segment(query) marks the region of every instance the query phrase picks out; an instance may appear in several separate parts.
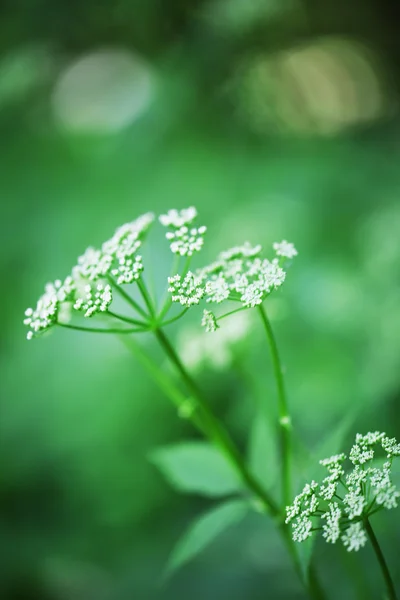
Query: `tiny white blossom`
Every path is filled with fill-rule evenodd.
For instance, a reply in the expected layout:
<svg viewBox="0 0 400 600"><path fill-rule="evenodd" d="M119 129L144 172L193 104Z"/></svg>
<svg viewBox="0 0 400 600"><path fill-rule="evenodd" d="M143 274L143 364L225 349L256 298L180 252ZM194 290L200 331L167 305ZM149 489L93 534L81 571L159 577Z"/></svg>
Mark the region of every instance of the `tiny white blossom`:
<svg viewBox="0 0 400 600"><path fill-rule="evenodd" d="M191 224L197 216L197 211L195 207L191 206L191 207L183 209L179 211L175 209L170 209L167 214L163 214L159 216L159 220L162 225L166 227L180 228Z"/></svg>
<svg viewBox="0 0 400 600"><path fill-rule="evenodd" d="M218 328L220 326L218 326L216 317L213 312L206 310L204 310L201 324L205 329L206 332L215 332Z"/></svg>
<svg viewBox="0 0 400 600"><path fill-rule="evenodd" d="M185 225L173 232L167 232L166 237L170 242L170 248L173 253L182 256L191 256L196 252L200 251L204 243L204 235L206 231L206 227L202 226L198 228L194 228L188 229Z"/></svg>
<svg viewBox="0 0 400 600"><path fill-rule="evenodd" d="M29 307L25 312L24 324L30 328L27 334L27 339L30 340L34 337L48 330L57 323L58 312L62 303L72 300L75 290L75 284L71 277L67 277L64 282L57 280L53 283L48 283L45 287L45 291L38 301L35 309Z"/></svg>
<svg viewBox="0 0 400 600"><path fill-rule="evenodd" d="M374 455L374 451L371 449L364 449L364 447L357 444L355 444L352 448L349 455L350 461L355 465L359 464L363 464L372 459Z"/></svg>
<svg viewBox="0 0 400 600"><path fill-rule="evenodd" d="M348 492L344 497L343 502L345 506L345 511L350 519L361 515L367 503L362 493L361 488L357 491L353 490Z"/></svg>
<svg viewBox="0 0 400 600"><path fill-rule="evenodd" d="M276 241L273 245L273 249L275 250L277 256L281 256L290 259L298 255L298 253L296 249L293 244L294 243L287 242L286 240L282 240L284 241L277 243Z"/></svg>
<svg viewBox="0 0 400 600"><path fill-rule="evenodd" d="M253 247L249 242L245 242L242 246L235 246L227 250L220 253L219 258L222 261L231 261L235 259L242 258L248 258L258 256L262 250L262 246L259 244Z"/></svg>
<svg viewBox="0 0 400 600"><path fill-rule="evenodd" d="M296 518L292 526L293 530L292 535L294 541L301 542L305 541L309 537L311 537L312 533L311 529L312 529L312 520L305 515L303 515Z"/></svg>
<svg viewBox="0 0 400 600"><path fill-rule="evenodd" d="M77 298L73 307L75 310L84 312L84 317L91 317L97 313L102 312L106 312L109 308L112 302L112 290L110 285L105 285L98 283L93 290L90 284L85 287L85 298Z"/></svg>
<svg viewBox="0 0 400 600"><path fill-rule="evenodd" d="M376 500L377 504L381 505L386 509L390 510L398 506L397 500L400 498L400 494L397 490L396 485L390 485L386 487L379 490L376 496Z"/></svg>
<svg viewBox="0 0 400 600"><path fill-rule="evenodd" d="M323 536L327 543L335 543L338 539L340 535L340 527L341 511L336 501L333 503L329 503L329 511L323 514L321 518L326 520L326 522L323 526Z"/></svg>
<svg viewBox="0 0 400 600"><path fill-rule="evenodd" d="M190 270L183 279L179 274L168 278L169 287L168 290L172 295L172 302L178 302L184 306L189 307L193 305L198 304L204 295L205 291L201 284L201 282Z"/></svg>
<svg viewBox="0 0 400 600"><path fill-rule="evenodd" d="M205 288L205 292L207 297L207 302L220 303L228 298L230 294L230 288L226 280L222 274L217 275L213 276L210 280L206 282Z"/></svg>
<svg viewBox="0 0 400 600"><path fill-rule="evenodd" d="M387 453L387 457L389 458L393 456L397 456L400 455L400 443L399 445L394 437L390 439L386 436L382 438L381 443L383 450Z"/></svg>
<svg viewBox="0 0 400 600"><path fill-rule="evenodd" d="M357 551L365 545L367 541L367 536L365 531L361 523L357 522L350 525L343 535L341 537L342 542L349 552L352 551Z"/></svg>

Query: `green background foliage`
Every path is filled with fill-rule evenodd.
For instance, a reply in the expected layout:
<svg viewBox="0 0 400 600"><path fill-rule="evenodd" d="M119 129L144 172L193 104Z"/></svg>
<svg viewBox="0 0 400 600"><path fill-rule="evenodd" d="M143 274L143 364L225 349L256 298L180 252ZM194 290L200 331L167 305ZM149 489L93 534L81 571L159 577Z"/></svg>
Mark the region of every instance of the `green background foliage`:
<svg viewBox="0 0 400 600"><path fill-rule="evenodd" d="M267 302L285 366L289 400L298 437L298 490L322 447L348 446L355 431L382 430L399 439L400 363L400 203L398 86L399 82L395 3L372 1L311 3L305 0L146 2L119 0L115 3L25 1L6 5L0 26L2 53L0 62L1 190L3 217L0 222L2 287L0 453L0 597L11 600L177 600L253 600L303 597L278 535L265 515L233 506L228 492L235 487L222 465L210 464L220 488L208 489L202 473L185 496L167 483L155 466L164 463L157 449L199 439L117 338L61 330L28 344L22 322L24 309L34 303L46 281L65 276L86 247L108 238L117 226L143 213L195 205L208 231L201 262L213 259L217 251L246 240L269 248L274 240L292 240L300 252L282 289ZM267 345L256 320L249 338L235 346L235 363L223 369L206 366L195 375L210 401L272 491L279 489L276 459L271 438L256 422L260 414L275 418L275 390ZM96 102L83 106L79 128L57 119L55 90L66 69L87 52L121 49L144 62L155 83L149 103L115 132L108 124L123 105L111 99L96 128L88 126L84 116L96 112ZM350 556L340 548L317 542L314 556L329 598L379 597L380 576L369 548ZM228 522L238 520L175 576L162 580L171 551L196 518L220 513ZM325 39L337 40L329 60L343 60L330 73L328 92L322 80L296 78L304 63L295 71L273 57L305 47L313 48ZM400 548L400 512L378 514L375 528L394 571ZM372 74L379 83L380 113L358 119L375 90L346 43L361 44L374 55ZM147 260L160 289L171 265L164 239L151 236ZM172 338L188 323L198 326L199 311L170 327ZM305 63L316 73L327 72L318 52ZM267 64L265 79L251 75L259 59ZM161 358L150 339L148 349ZM213 458L206 452L203 467Z"/></svg>

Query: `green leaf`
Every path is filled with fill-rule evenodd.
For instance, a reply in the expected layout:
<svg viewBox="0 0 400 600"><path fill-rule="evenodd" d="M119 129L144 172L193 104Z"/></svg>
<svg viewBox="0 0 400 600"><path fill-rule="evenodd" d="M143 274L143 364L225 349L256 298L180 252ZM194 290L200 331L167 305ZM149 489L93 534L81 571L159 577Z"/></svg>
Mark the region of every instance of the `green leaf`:
<svg viewBox="0 0 400 600"><path fill-rule="evenodd" d="M260 412L255 416L250 435L248 451L248 458L250 467L255 476L269 489L276 487L279 476L280 460L278 450L278 444L276 430L272 424L268 421L264 413Z"/></svg>
<svg viewBox="0 0 400 600"><path fill-rule="evenodd" d="M151 454L150 459L161 471L168 481L178 490L187 493L196 493L210 497L219 497L242 491L243 486L235 470L224 456L212 446L205 442L184 442L179 444L159 449Z"/></svg>
<svg viewBox="0 0 400 600"><path fill-rule="evenodd" d="M249 503L243 500L230 500L212 509L194 521L179 541L171 554L166 570L165 576L168 577L183 565L189 561L202 551L209 545L224 531L244 518L245 514L249 509Z"/></svg>

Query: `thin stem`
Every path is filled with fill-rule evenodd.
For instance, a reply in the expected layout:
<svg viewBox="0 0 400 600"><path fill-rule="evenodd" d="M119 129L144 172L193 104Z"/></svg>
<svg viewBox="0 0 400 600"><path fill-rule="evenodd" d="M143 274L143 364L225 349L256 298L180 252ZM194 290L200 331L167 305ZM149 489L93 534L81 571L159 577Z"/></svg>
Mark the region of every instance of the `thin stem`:
<svg viewBox="0 0 400 600"><path fill-rule="evenodd" d="M385 559L377 539L368 518L365 518L364 523L365 528L374 550L382 572L386 587L388 595L389 600L397 600L396 592L392 578Z"/></svg>
<svg viewBox="0 0 400 600"><path fill-rule="evenodd" d="M259 304L258 308L267 336L271 353L275 378L277 387L278 397L279 426L282 463L282 498L285 505L289 505L291 501L291 457L292 449L291 420L286 397L282 366L275 337L269 320L263 306Z"/></svg>
<svg viewBox="0 0 400 600"><path fill-rule="evenodd" d="M122 321L132 324L134 324L138 326L145 327L147 326L146 322L134 319L121 315L118 314L108 310L106 314L119 320Z"/></svg>
<svg viewBox="0 0 400 600"><path fill-rule="evenodd" d="M199 392L196 385L186 371L179 360L164 333L157 329L155 333L164 349L168 348L167 354L184 379L192 393L191 397L183 394L169 376L165 374L157 362L153 359L131 338L120 338L123 342L135 355L139 361L148 371L162 390L178 409L178 414L185 417L202 433L211 441L215 441L224 453L232 459L231 453L233 444L225 431L221 427L211 411L199 396ZM301 567L297 549L292 539L290 530L283 521L278 520L277 525L289 554L292 559L295 570L300 580L309 592L311 598L315 600L324 600L325 596L318 582L312 567L310 567L308 581L304 578ZM250 474L242 475L246 468L244 464L237 469L243 478L247 486L271 511L274 517L279 517L279 509ZM233 445L233 458L232 462L237 468L237 450ZM241 466L243 461L239 456ZM214 432L216 427L218 433Z"/></svg>
<svg viewBox="0 0 400 600"><path fill-rule="evenodd" d="M130 349L138 360L147 370L154 379L160 388L183 415L185 408L191 407L191 410L186 410L186 415L191 421L197 429L204 433L200 420L197 413L195 400L182 393L169 376L165 374L156 361L147 354L140 345L135 342L133 338L120 338L124 345Z"/></svg>
<svg viewBox="0 0 400 600"><path fill-rule="evenodd" d="M165 326L170 324L176 321L182 317L189 309L189 307L187 307L177 315L168 320L161 323L160 326L164 327Z"/></svg>
<svg viewBox="0 0 400 600"><path fill-rule="evenodd" d="M75 330L80 331L95 333L103 333L122 334L137 333L146 332L148 329L140 328L129 328L125 329L117 328L95 328L78 326L59 322L56 324L62 327Z"/></svg>
<svg viewBox="0 0 400 600"><path fill-rule="evenodd" d="M155 312L155 311L153 303L149 294L147 290L147 288L142 278L139 278L137 281L138 287L141 294L146 305L150 315L154 318Z"/></svg>
<svg viewBox="0 0 400 600"><path fill-rule="evenodd" d="M108 279L115 289L119 295L137 311L140 315L146 319L148 319L148 315L140 305L121 287L115 281L109 274Z"/></svg>
<svg viewBox="0 0 400 600"><path fill-rule="evenodd" d="M187 371L164 333L161 329L156 329L154 333L169 359L174 365L182 377L191 394L197 401L199 412L203 425L208 437L219 447L238 473L248 489L265 504L267 509L276 517L280 514L279 509L275 502L252 475L245 464L236 446L230 437L227 431L223 427L206 402L196 384Z"/></svg>
<svg viewBox="0 0 400 600"><path fill-rule="evenodd" d="M248 307L243 307L243 306L239 308L231 311L222 315L222 316L217 317L217 321L218 321L224 318L232 315L239 312L246 310L248 310Z"/></svg>

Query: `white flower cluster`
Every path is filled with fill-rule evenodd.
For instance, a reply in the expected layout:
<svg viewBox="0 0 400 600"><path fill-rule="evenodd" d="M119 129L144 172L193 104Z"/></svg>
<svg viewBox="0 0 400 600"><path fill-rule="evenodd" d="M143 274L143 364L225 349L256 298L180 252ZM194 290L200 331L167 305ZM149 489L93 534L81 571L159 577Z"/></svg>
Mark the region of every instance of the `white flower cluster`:
<svg viewBox="0 0 400 600"><path fill-rule="evenodd" d="M343 464L347 457L344 453L319 461L328 470L328 474L320 484L313 481L305 486L303 490L286 509L286 523L291 523L293 530L292 535L294 540L301 542L311 536L313 531L322 527L322 534L327 542L334 543L340 538L348 551L356 551L366 544L367 538L363 525L363 519L380 509L391 509L397 507L397 500L400 494L390 477L393 457L400 455L400 446L394 438L389 438L382 432L371 432L365 435L357 434L355 443L351 449L348 457L354 468L346 474ZM377 450L385 455L382 466L378 466ZM317 522L318 518L323 522L319 528Z"/></svg>
<svg viewBox="0 0 400 600"><path fill-rule="evenodd" d="M90 317L99 312L106 312L109 308L112 302L112 290L110 285L103 285L102 283L98 283L93 291L91 284L87 284L85 287L85 298L77 298L73 307L76 310L83 311L85 317Z"/></svg>
<svg viewBox="0 0 400 600"><path fill-rule="evenodd" d="M143 270L142 257L136 253L143 243L146 234L155 217L152 213L146 213L134 221L121 226L110 239L103 243L100 250L90 247L78 258L77 265L73 267L71 275L66 278L64 282L59 280L46 285L44 294L39 298L36 308L28 308L25 313L24 324L30 328L26 339L31 339L35 336L45 332L58 322L61 309L65 303L70 303L73 310L83 312L85 317L90 317L100 312L106 312L110 307L112 300L112 289L106 278L110 276L115 277L118 285L130 283L138 279Z"/></svg>
<svg viewBox="0 0 400 600"><path fill-rule="evenodd" d="M168 290L172 295L172 301L177 302L184 306L189 307L198 304L204 295L204 290L200 285L201 282L199 278L194 275L190 270L183 279L180 274L168 278L169 287Z"/></svg>
<svg viewBox="0 0 400 600"><path fill-rule="evenodd" d="M94 281L101 277L111 275L115 277L119 285L125 283L130 283L138 279L143 269L142 260L141 256L136 253L142 245L145 235L153 222L155 217L153 213L146 213L134 221L119 227L111 238L102 244L101 250L99 250L89 247L83 255L78 258L78 263L73 269L72 274L74 278L82 278Z"/></svg>
<svg viewBox="0 0 400 600"><path fill-rule="evenodd" d="M170 229L166 234L166 238L170 241L170 248L173 253L182 256L191 256L196 252L200 251L204 243L204 235L207 229L204 225L198 228L191 226L198 214L194 206L180 211L172 209L166 214L160 216L159 220L162 225Z"/></svg>
<svg viewBox="0 0 400 600"><path fill-rule="evenodd" d="M262 303L271 291L281 286L285 279L286 273L280 265L280 261L277 256L271 260L260 258L262 247L258 245L253 247L247 242L241 246L237 246L220 253L216 261L196 271L195 276L196 284L193 288L194 297L192 304L197 304L204 297L208 303L220 303L228 299L241 302L244 307L252 308ZM177 294L174 289L173 301L179 302L185 306L189 306L188 294ZM282 244L290 246L287 254L293 256L295 251L293 245L285 242L276 245L283 256Z"/></svg>
<svg viewBox="0 0 400 600"><path fill-rule="evenodd" d="M44 293L39 299L35 309L29 308L25 311L25 315L24 324L30 328L27 334L28 341L36 335L43 333L56 323L61 303L72 301L75 293L75 284L72 277L67 277L64 282L57 280L53 283L46 284Z"/></svg>
<svg viewBox="0 0 400 600"><path fill-rule="evenodd" d="M212 311L204 310L201 324L205 329L206 332L214 332L219 328L216 317Z"/></svg>

